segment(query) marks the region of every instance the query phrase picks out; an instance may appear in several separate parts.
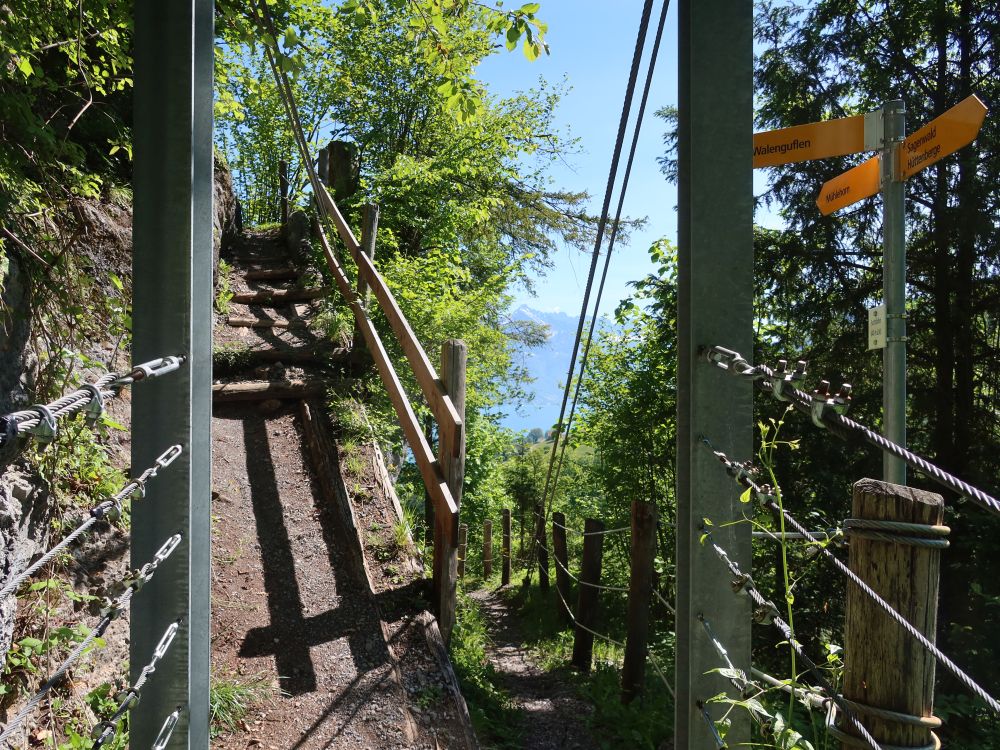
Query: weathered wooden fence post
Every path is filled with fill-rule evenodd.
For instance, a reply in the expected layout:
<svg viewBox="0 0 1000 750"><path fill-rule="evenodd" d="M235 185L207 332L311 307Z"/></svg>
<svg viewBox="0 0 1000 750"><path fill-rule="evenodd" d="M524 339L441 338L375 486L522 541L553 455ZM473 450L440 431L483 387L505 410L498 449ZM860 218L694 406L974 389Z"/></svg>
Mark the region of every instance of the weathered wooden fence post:
<svg viewBox="0 0 1000 750"><path fill-rule="evenodd" d="M539 585L542 590L547 590L549 586L548 554L545 529L544 508L542 504L536 504L535 509L536 520L535 529L535 542L539 572Z"/></svg>
<svg viewBox="0 0 1000 750"><path fill-rule="evenodd" d="M630 571L627 614L627 633L622 676L622 702L628 703L641 693L644 685L648 640L649 612L653 582L653 568L656 540L656 505L650 502L633 501L631 507L631 532Z"/></svg>
<svg viewBox="0 0 1000 750"><path fill-rule="evenodd" d="M288 171L288 162L285 160L279 160L279 168L278 172L279 184L280 210L280 221L283 229L288 222L288 204L289 194Z"/></svg>
<svg viewBox="0 0 1000 750"><path fill-rule="evenodd" d="M447 642L455 621L458 563L454 540L446 532L445 524L439 514L435 514L434 545L434 594L439 626ZM467 347L462 340L448 339L441 346L442 365L440 375L444 389L451 399L460 418L465 421ZM438 441L439 463L456 505L460 507L464 480L465 454L465 432L461 431L460 444L456 451L450 432L441 430Z"/></svg>
<svg viewBox="0 0 1000 750"><path fill-rule="evenodd" d="M426 487L424 489L424 509L425 531L425 544L432 546L434 540L435 518L434 501ZM429 415L425 419L423 429L428 445L433 448L433 417Z"/></svg>
<svg viewBox="0 0 1000 750"><path fill-rule="evenodd" d="M570 585L568 552L566 536L565 515L560 512L553 512L552 517L552 528L553 554L555 561L556 588L559 595L568 607L570 599ZM566 620L572 620L564 605L557 608L563 615Z"/></svg>
<svg viewBox="0 0 1000 750"><path fill-rule="evenodd" d="M511 513L510 509L503 509L502 514L502 562L501 585L506 586L510 584L511 562Z"/></svg>
<svg viewBox="0 0 1000 750"><path fill-rule="evenodd" d="M935 639L941 551L945 540L934 531L942 532L944 499L939 494L869 479L857 481L853 490L853 518L845 523L850 540L849 567L933 643ZM877 741L897 746L929 746L931 742L935 657L922 648L871 599L848 582L845 643L844 697L858 704L895 711L927 719L924 726L886 720L859 709L858 716ZM918 527L879 527L876 521L914 524ZM848 722L841 722L843 732L855 734Z"/></svg>
<svg viewBox="0 0 1000 750"><path fill-rule="evenodd" d="M483 529L483 554L482 558L483 564L483 576L484 580L488 580L492 574L492 521L489 519L485 519Z"/></svg>
<svg viewBox="0 0 1000 750"><path fill-rule="evenodd" d="M459 524L457 573L459 579L464 579L465 573L467 552L468 530L467 524Z"/></svg>
<svg viewBox="0 0 1000 750"><path fill-rule="evenodd" d="M585 532L576 617L577 622L571 663L586 673L591 670L594 637L591 631L595 627L599 612L599 588L601 573L604 533L604 523L595 519L585 519Z"/></svg>

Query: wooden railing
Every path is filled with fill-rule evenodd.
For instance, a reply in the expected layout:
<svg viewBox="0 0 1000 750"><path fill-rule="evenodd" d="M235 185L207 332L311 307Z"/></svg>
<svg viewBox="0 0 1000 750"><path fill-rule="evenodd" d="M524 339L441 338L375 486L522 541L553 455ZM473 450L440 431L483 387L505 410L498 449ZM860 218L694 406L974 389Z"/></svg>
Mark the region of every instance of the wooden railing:
<svg viewBox="0 0 1000 750"><path fill-rule="evenodd" d="M267 55L295 136L300 158L308 176L318 213L313 228L322 246L327 266L339 291L353 312L357 329L363 338L397 415L405 439L410 448L434 508L434 607L443 636L449 637L455 619L459 504L464 476L464 402L465 346L459 342L446 342L445 357L452 362L457 357L461 362L449 368L452 372L447 387L436 371L385 281L361 246L318 173L299 119L297 107L286 75L276 61L274 52L268 48ZM435 456L389 356L365 306L363 296L354 289L327 236L326 225L332 225L357 265L360 280L373 293L401 348L438 426L440 462Z"/></svg>

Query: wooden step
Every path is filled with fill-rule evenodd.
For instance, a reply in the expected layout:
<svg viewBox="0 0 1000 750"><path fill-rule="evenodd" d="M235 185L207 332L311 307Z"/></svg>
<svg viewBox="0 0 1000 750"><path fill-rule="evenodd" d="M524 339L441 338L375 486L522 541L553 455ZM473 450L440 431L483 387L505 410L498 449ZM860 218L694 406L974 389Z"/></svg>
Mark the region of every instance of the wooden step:
<svg viewBox="0 0 1000 750"><path fill-rule="evenodd" d="M249 350L247 354L251 359L266 362L280 362L284 364L314 364L325 365L342 364L350 358L351 350L343 348L319 348L315 346L308 346L285 349L276 349L266 348Z"/></svg>
<svg viewBox="0 0 1000 750"><path fill-rule="evenodd" d="M309 324L304 320L280 318L265 318L241 316L230 316L226 319L229 326L236 327L267 328L288 328L305 327Z"/></svg>
<svg viewBox="0 0 1000 750"><path fill-rule="evenodd" d="M302 399L324 395L331 384L327 379L296 379L276 381L245 381L212 385L213 401L220 402L252 401L274 399Z"/></svg>
<svg viewBox="0 0 1000 750"><path fill-rule="evenodd" d="M245 273L245 278L247 281L270 280L283 280L299 278L303 272L299 269L289 267L269 269L258 269L250 270Z"/></svg>
<svg viewBox="0 0 1000 750"><path fill-rule="evenodd" d="M331 295L331 287L315 288L279 290L263 292L255 292L235 294L230 300L234 303L252 305L271 305L314 300Z"/></svg>

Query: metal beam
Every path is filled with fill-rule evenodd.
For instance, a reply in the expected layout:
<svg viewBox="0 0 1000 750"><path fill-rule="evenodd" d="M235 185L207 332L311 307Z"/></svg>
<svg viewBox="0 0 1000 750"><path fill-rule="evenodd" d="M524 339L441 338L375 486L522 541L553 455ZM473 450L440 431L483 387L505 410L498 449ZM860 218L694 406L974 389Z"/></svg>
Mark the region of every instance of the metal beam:
<svg viewBox="0 0 1000 750"><path fill-rule="evenodd" d="M717 344L745 353L752 352L753 249L752 244L752 3L727 0L681 0L679 11L679 262L678 315L677 622L675 747L695 750L718 748L699 703L727 689L728 682L709 671L722 665L697 617L703 614L737 666L750 673L750 605L731 591L729 575L709 549L699 544L703 517L712 519L714 538L744 570L751 570L751 530L748 524L723 526L740 515L739 490L708 450L699 446L703 435L729 454L748 458L752 449L752 386L698 360L698 347ZM749 741L749 723L744 712L735 711L726 741L732 746ZM719 719L723 707L709 707L710 714Z"/></svg>
<svg viewBox="0 0 1000 750"><path fill-rule="evenodd" d="M130 747L151 747L166 718L179 708L179 718L167 748L209 748L211 405L211 361L213 202L212 93L213 81L213 3L209 0L170 0L135 4L133 355L136 362L174 353L188 357L179 372L136 387L132 408L132 466L148 466L169 444L180 443L185 450L162 482L150 483L148 495L133 505L131 554L134 567L147 563L168 535L182 533L182 544L132 600L130 658L133 681L150 657L162 633L171 622L181 621L176 639L143 690L142 700L132 711Z"/></svg>

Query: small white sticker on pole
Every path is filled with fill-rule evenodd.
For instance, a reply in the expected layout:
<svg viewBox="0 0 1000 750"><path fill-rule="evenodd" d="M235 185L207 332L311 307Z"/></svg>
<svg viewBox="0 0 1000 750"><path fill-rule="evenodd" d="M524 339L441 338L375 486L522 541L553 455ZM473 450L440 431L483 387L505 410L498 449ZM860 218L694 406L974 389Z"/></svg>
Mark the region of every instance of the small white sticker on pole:
<svg viewBox="0 0 1000 750"><path fill-rule="evenodd" d="M886 347L886 306L884 303L868 309L868 350L882 349Z"/></svg>

